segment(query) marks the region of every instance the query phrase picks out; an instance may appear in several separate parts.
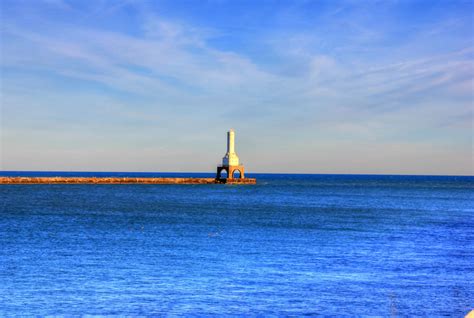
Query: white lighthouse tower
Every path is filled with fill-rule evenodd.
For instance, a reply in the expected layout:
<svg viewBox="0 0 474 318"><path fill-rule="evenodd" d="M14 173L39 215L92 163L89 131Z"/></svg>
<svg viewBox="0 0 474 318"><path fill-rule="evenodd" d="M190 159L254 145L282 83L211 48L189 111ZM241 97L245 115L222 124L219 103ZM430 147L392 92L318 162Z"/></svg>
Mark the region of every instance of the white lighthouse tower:
<svg viewBox="0 0 474 318"><path fill-rule="evenodd" d="M229 129L231 130L227 132L227 152L223 158L222 163L223 166L238 166L239 164L239 159L236 153L235 152L235 133L233 129Z"/></svg>
<svg viewBox="0 0 474 318"><path fill-rule="evenodd" d="M217 167L217 174L216 179L222 179L221 173L224 169L227 173L227 179L234 179L234 175L236 172L240 172L240 178L244 179L244 166L240 165L239 158L235 151L235 133L233 129L230 129L227 133L227 151L225 155L222 160L222 165Z"/></svg>

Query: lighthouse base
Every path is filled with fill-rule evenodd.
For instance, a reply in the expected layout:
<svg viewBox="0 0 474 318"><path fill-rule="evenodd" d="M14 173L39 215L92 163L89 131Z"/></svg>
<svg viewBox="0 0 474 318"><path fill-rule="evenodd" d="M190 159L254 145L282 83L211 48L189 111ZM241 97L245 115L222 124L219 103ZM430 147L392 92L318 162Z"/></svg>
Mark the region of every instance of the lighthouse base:
<svg viewBox="0 0 474 318"><path fill-rule="evenodd" d="M228 166L224 165L222 166L218 166L217 169L216 179L219 180L223 179L234 180L241 179L245 179L245 170L243 165ZM228 174L225 177L222 173L224 171Z"/></svg>

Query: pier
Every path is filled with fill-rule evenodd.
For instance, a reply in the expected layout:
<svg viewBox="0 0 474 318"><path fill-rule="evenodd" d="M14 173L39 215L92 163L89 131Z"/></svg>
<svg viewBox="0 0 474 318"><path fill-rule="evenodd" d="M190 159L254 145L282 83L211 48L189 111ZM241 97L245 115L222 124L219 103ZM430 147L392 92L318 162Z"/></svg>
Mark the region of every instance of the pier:
<svg viewBox="0 0 474 318"><path fill-rule="evenodd" d="M122 177L0 177L0 184L256 184L256 178L232 179L200 178L144 178Z"/></svg>
<svg viewBox="0 0 474 318"><path fill-rule="evenodd" d="M216 178L196 178L150 177L62 177L58 176L54 177L25 177L13 176L9 177L5 176L0 178L0 184L256 184L256 178L246 178L244 166L239 162L239 158L235 152L235 133L232 128L227 134L227 151L222 160L222 164L217 167Z"/></svg>

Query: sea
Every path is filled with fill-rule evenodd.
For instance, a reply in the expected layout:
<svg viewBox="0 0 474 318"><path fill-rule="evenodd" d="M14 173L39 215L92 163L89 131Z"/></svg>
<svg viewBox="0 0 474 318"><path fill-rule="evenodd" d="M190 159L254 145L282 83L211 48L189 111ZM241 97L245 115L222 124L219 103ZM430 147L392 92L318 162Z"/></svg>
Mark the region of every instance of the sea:
<svg viewBox="0 0 474 318"><path fill-rule="evenodd" d="M0 185L0 316L76 316L81 315L160 316L363 316L403 317L412 316L438 317L442 316L463 317L474 308L474 177L372 175L249 174L257 179L257 185L155 185L151 184L75 185ZM212 174L177 173L18 172L2 171L0 176L61 176L212 177Z"/></svg>

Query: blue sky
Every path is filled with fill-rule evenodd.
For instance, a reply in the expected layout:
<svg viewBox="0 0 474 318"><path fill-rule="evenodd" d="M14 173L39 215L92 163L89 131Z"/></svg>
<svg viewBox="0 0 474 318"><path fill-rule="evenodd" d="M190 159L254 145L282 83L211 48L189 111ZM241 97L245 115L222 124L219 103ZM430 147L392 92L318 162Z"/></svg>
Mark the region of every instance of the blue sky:
<svg viewBox="0 0 474 318"><path fill-rule="evenodd" d="M236 130L236 150L249 171L258 172L329 173L474 174L473 161L474 1L90 1L5 1L1 2L1 170L173 171L213 171L225 152L225 133L230 127Z"/></svg>

